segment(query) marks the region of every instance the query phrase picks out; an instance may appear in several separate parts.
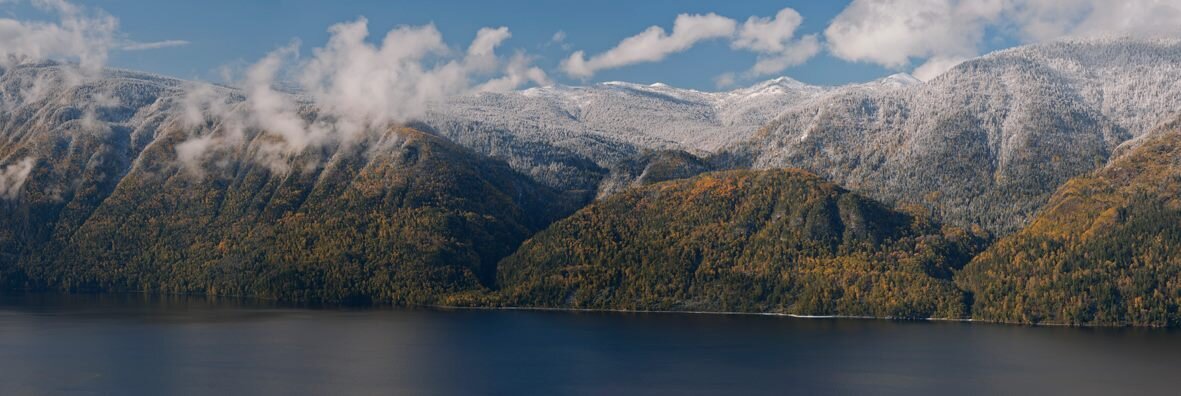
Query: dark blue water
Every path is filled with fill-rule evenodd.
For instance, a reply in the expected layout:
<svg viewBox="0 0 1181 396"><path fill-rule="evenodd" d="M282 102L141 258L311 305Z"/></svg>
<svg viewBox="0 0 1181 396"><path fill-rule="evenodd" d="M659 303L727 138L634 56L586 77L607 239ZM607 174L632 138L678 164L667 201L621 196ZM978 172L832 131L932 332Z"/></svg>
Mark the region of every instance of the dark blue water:
<svg viewBox="0 0 1181 396"><path fill-rule="evenodd" d="M297 309L248 303L132 296L33 296L0 297L0 394L154 394L248 395L342 394L584 394L601 395L634 394L1172 394L1181 393L1181 332L1164 330L1044 328L980 324L798 319L749 316L488 311Z"/></svg>

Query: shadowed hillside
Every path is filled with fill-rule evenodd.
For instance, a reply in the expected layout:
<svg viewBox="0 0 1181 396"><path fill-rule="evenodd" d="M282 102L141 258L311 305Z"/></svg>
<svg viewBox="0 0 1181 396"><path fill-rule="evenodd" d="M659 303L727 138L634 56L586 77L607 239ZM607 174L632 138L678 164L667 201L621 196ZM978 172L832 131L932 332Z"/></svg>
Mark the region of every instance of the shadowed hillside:
<svg viewBox="0 0 1181 396"><path fill-rule="evenodd" d="M33 236L0 233L4 243L4 280L10 287L98 291L139 291L253 296L298 301L376 301L419 304L438 303L452 293L485 290L494 279L496 261L510 253L524 239L578 203L513 172L507 165L480 157L442 139L410 129L394 130L356 147L336 147L298 157L290 173L280 173L242 157L242 152L223 153L198 174L180 166L173 147L184 135L165 127L158 139L144 149L124 171L96 162L94 172L112 176L110 181L82 174L82 181L106 186L75 190L64 209L42 191L64 190L50 174L49 163L68 163L69 156L42 159L34 169L22 200L4 202L4 230L47 228L51 231ZM92 149L99 153L114 149L101 142ZM77 202L90 204L88 210L74 210Z"/></svg>

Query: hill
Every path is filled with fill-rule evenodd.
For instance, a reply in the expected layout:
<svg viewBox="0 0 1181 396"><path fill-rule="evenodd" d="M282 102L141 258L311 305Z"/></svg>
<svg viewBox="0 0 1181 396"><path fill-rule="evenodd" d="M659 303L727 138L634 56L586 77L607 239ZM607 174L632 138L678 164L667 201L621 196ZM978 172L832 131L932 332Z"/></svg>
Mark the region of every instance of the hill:
<svg viewBox="0 0 1181 396"><path fill-rule="evenodd" d="M769 312L814 315L841 315L916 318L966 316L968 301L950 280L953 272L965 263L980 243L980 238L958 229L941 229L918 216L900 213L799 170L713 172L689 179L665 182L628 190L596 202L534 236L500 264L499 286L506 305L604 309Z"/></svg>
<svg viewBox="0 0 1181 396"><path fill-rule="evenodd" d="M972 316L986 320L1028 323L1059 323L1081 325L1175 326L1181 323L1181 164L1181 123L1175 122L1153 134L1094 174L1074 179L1062 186L1028 227L1001 240L974 259L957 278L957 282L976 297Z"/></svg>

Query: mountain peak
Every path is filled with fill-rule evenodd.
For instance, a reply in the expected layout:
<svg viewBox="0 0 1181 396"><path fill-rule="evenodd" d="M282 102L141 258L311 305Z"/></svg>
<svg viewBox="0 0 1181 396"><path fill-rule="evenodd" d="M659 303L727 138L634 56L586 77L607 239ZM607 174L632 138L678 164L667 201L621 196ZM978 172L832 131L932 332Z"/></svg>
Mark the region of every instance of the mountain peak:
<svg viewBox="0 0 1181 396"><path fill-rule="evenodd" d="M784 87L801 87L809 85L786 76L782 76L773 79L764 81L751 86L747 89L761 89L775 86Z"/></svg>
<svg viewBox="0 0 1181 396"><path fill-rule="evenodd" d="M924 83L909 73L901 73L893 74L882 79L878 80L879 84L894 86L907 86L920 84Z"/></svg>

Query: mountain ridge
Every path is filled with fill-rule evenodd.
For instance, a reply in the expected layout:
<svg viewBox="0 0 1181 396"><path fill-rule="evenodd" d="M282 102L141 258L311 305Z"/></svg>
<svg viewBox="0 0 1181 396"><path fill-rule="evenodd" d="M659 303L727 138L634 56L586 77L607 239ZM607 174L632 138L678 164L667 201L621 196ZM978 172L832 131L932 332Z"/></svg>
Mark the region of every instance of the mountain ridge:
<svg viewBox="0 0 1181 396"><path fill-rule="evenodd" d="M747 142L730 147L728 156L756 168L803 167L886 203L915 203L924 205L952 224L963 226L975 223L1001 234L1020 228L1059 184L1103 164L1119 145L1181 111L1181 68L1173 61L1181 56L1181 41L1111 41L1067 41L1025 46L966 61L928 82L909 89L881 92L849 89L791 108ZM1140 59L1136 66L1122 69L1105 63L1089 67L1079 62L1107 53Z"/></svg>

